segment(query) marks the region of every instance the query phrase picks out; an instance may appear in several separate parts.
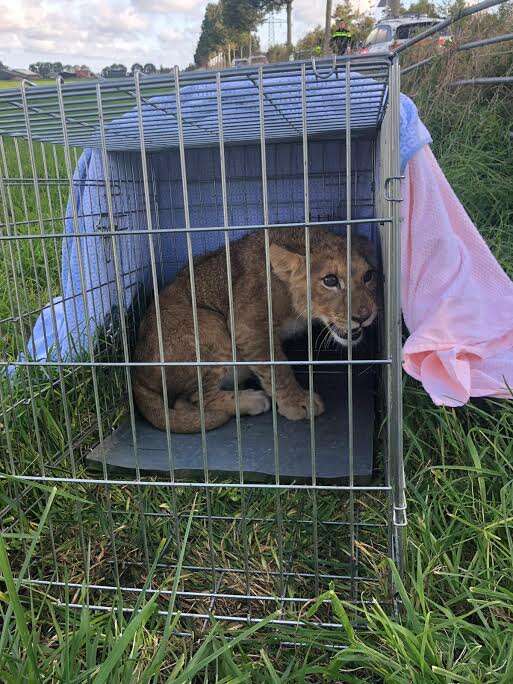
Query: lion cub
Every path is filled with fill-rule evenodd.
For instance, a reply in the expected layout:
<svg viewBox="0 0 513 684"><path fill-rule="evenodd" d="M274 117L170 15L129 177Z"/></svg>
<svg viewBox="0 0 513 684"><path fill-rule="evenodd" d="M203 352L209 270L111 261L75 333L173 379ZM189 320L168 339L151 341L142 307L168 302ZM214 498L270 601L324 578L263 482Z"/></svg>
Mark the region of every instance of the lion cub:
<svg viewBox="0 0 513 684"><path fill-rule="evenodd" d="M254 373L263 390L243 389L239 391L240 414L256 415L270 409L271 367L267 365L251 365L252 361L270 361L264 234L258 231L230 244L237 360L250 363L237 369L239 382ZM195 261L195 280L201 362L211 361L219 365L201 367L205 426L208 431L224 424L236 414L234 392L224 389L234 367L221 365L232 360L229 306L225 250L221 249ZM275 361L286 361L281 342L307 326L306 266L304 228L269 229L274 349ZM312 318L323 323L338 343L347 346L347 303L346 240L320 227L310 231ZM165 361L188 362L196 361L196 353L189 273L187 266L159 295L164 355ZM176 365L165 367L167 387L170 430L179 433L197 432L201 430L197 367ZM370 243L353 237L352 262L352 339L355 344L361 339L364 329L372 324L377 314L377 276L366 255ZM166 428L161 366L134 368L133 389L137 406L146 419L159 429ZM309 394L298 383L290 366L277 364L275 368L275 387L278 412L292 421L309 416ZM135 353L135 361L159 361L159 353L155 306L152 302L140 326ZM314 410L317 416L324 411L322 399L315 393Z"/></svg>

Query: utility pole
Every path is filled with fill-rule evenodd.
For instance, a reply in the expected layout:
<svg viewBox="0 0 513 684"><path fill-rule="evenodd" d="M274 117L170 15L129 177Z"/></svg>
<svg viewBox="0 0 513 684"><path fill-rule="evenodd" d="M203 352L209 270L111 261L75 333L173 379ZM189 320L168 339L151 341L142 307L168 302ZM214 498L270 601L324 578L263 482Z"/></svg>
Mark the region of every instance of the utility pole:
<svg viewBox="0 0 513 684"><path fill-rule="evenodd" d="M332 0L326 0L326 16L325 20L324 43L324 55L329 54L330 50L331 25L332 9Z"/></svg>
<svg viewBox="0 0 513 684"><path fill-rule="evenodd" d="M287 0L286 4L287 26L287 50L289 57L292 52L292 0Z"/></svg>
<svg viewBox="0 0 513 684"><path fill-rule="evenodd" d="M396 18L400 16L400 0L388 0L392 18Z"/></svg>

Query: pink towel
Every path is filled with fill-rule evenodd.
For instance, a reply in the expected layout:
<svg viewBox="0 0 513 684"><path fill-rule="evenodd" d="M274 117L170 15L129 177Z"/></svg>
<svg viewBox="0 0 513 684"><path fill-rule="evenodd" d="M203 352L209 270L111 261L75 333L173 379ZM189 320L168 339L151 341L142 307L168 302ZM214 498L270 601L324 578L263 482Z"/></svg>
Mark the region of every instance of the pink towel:
<svg viewBox="0 0 513 684"><path fill-rule="evenodd" d="M402 227L402 299L403 313L410 335L404 346L404 369L423 384L436 405L459 406L478 396L512 397L513 383L513 283L500 267L448 183L429 147L425 145L408 163L403 184Z"/></svg>

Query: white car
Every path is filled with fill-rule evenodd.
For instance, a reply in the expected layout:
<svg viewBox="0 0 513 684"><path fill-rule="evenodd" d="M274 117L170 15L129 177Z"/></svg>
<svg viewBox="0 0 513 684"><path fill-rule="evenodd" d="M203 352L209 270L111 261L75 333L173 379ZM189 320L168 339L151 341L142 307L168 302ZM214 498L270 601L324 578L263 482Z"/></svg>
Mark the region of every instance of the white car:
<svg viewBox="0 0 513 684"><path fill-rule="evenodd" d="M232 67L237 68L242 68L248 66L249 66L250 63L248 58L234 58L232 62Z"/></svg>
<svg viewBox="0 0 513 684"><path fill-rule="evenodd" d="M266 56L261 54L256 54L248 58L237 58L233 59L232 63L232 67L237 68L241 68L256 64L267 64L268 60Z"/></svg>
<svg viewBox="0 0 513 684"><path fill-rule="evenodd" d="M250 62L252 65L255 64L257 65L262 64L267 64L268 62L266 55L262 54L256 54L250 57Z"/></svg>
<svg viewBox="0 0 513 684"><path fill-rule="evenodd" d="M405 16L395 19L388 19L379 21L375 27L370 33L364 42L363 46L358 52L362 54L385 52L393 50L407 40L439 23L443 19L424 16ZM433 38L437 41L437 45L442 46L451 41L451 37L442 31L442 35L435 34Z"/></svg>

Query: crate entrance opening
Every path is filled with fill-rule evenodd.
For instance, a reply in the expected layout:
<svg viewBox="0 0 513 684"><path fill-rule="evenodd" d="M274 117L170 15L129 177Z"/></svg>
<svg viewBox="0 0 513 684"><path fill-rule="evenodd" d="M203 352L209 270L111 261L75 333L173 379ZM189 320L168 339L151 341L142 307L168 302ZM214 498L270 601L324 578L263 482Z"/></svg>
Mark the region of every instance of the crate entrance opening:
<svg viewBox="0 0 513 684"><path fill-rule="evenodd" d="M239 452L235 418L219 428L205 433L209 476L218 476L239 482L239 471L244 472L244 482L276 482L276 462L281 482L311 482L313 469L318 482L348 482L350 470L348 391L348 365L338 364L314 366L314 387L324 400L325 412L314 420L315 452L311 446L310 420L291 421L278 414L275 437L272 411L259 416L241 416L241 448ZM138 415L135 422L135 435L130 419L125 421L88 455L88 467L101 470L104 461L110 472L136 471L137 465L142 473L167 479L173 466L175 479L203 480L205 463L200 434L171 434L171 455L166 433L155 428ZM378 386L376 367L356 364L353 368L353 472L356 484L368 482L372 478L376 391ZM355 349L354 358L376 359L377 345L372 334ZM298 339L286 349L288 357L295 360L307 360L306 339ZM326 350L315 348L314 358L336 361L346 358L341 348ZM294 369L300 384L308 388L308 366L297 365Z"/></svg>

